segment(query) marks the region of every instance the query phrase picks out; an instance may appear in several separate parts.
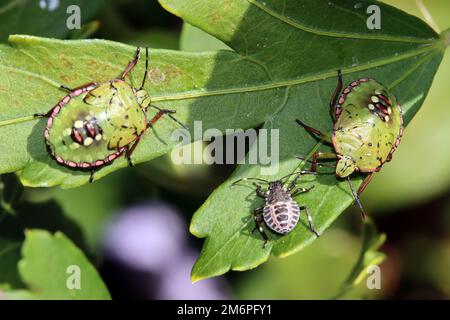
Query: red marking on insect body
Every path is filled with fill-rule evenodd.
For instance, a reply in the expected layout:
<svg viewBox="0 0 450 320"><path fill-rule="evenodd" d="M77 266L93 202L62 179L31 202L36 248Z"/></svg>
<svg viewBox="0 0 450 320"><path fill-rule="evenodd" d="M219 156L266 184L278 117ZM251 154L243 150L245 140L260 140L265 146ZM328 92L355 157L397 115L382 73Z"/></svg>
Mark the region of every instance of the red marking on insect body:
<svg viewBox="0 0 450 320"><path fill-rule="evenodd" d="M68 166L73 168L77 167L77 163L73 161L68 161L67 164Z"/></svg>
<svg viewBox="0 0 450 320"><path fill-rule="evenodd" d="M345 102L345 96L341 96L339 99L338 103L341 105Z"/></svg>
<svg viewBox="0 0 450 320"><path fill-rule="evenodd" d="M97 166L102 166L105 162L102 160L98 160L96 161L95 161L94 165Z"/></svg>
<svg viewBox="0 0 450 320"><path fill-rule="evenodd" d="M52 116L56 116L60 111L61 107L62 106L58 105L53 109Z"/></svg>
<svg viewBox="0 0 450 320"><path fill-rule="evenodd" d="M351 87L355 87L359 85L359 81L355 81L350 84Z"/></svg>
<svg viewBox="0 0 450 320"><path fill-rule="evenodd" d="M64 160L59 156L57 156L56 159L56 161L62 164L64 163Z"/></svg>
<svg viewBox="0 0 450 320"><path fill-rule="evenodd" d="M112 161L119 155L117 153L115 154L113 154L108 157L109 162L110 161Z"/></svg>
<svg viewBox="0 0 450 320"><path fill-rule="evenodd" d="M78 129L74 128L72 128L71 137L73 141L81 145L84 141L84 139L82 135Z"/></svg>
<svg viewBox="0 0 450 320"><path fill-rule="evenodd" d="M71 97L72 96L69 95L65 96L62 100L63 104L67 104L71 99Z"/></svg>
<svg viewBox="0 0 450 320"><path fill-rule="evenodd" d="M381 104L380 103L376 103L374 104L377 109L382 113L386 115L388 115L389 114L387 109Z"/></svg>
<svg viewBox="0 0 450 320"><path fill-rule="evenodd" d="M92 123L86 123L85 126L85 128L88 134L88 136L94 139L97 133L96 134L96 129Z"/></svg>
<svg viewBox="0 0 450 320"><path fill-rule="evenodd" d="M384 103L388 106L391 106L391 103L387 97L382 94L377 95L375 96L377 97L384 102L386 102Z"/></svg>
<svg viewBox="0 0 450 320"><path fill-rule="evenodd" d="M83 93L83 89L76 89L76 90L72 92L73 97L74 96L77 96Z"/></svg>

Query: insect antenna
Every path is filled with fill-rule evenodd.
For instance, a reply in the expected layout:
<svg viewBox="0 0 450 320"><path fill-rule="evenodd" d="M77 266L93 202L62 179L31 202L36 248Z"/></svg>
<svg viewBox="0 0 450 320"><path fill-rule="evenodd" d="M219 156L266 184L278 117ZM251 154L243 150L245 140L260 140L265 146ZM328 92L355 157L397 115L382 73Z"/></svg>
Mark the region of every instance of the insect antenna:
<svg viewBox="0 0 450 320"><path fill-rule="evenodd" d="M242 178L238 180L237 180L232 183L232 186L234 186L240 182L243 181L253 180L262 182L267 184L271 183L269 181L259 178Z"/></svg>
<svg viewBox="0 0 450 320"><path fill-rule="evenodd" d="M300 170L302 171L295 172L287 175L279 179L280 181L284 181L283 180L290 177L291 176L295 175L300 176L306 174L312 174L317 175L317 172L312 171L308 170Z"/></svg>
<svg viewBox="0 0 450 320"><path fill-rule="evenodd" d="M360 209L363 221L364 219L365 221L365 212L363 208L358 195L355 191L351 182L351 180L349 176L348 175L347 179L354 198L357 204Z"/></svg>
<svg viewBox="0 0 450 320"><path fill-rule="evenodd" d="M162 109L154 105L150 105L150 107L154 108L160 112L165 114L169 117L175 122L184 128L184 129L189 130L186 125L185 125L174 117L175 116L172 116L173 113L177 113L174 110Z"/></svg>
<svg viewBox="0 0 450 320"><path fill-rule="evenodd" d="M143 89L148 75L149 59L148 51L148 47L145 48L146 52L145 67L145 71L143 80L141 86L138 91L139 91Z"/></svg>

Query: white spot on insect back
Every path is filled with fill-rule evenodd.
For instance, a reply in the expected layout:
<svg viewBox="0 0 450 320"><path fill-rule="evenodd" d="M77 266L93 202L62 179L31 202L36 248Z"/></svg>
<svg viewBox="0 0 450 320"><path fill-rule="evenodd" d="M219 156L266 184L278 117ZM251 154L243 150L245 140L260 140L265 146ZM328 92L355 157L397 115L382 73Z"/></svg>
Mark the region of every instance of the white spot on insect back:
<svg viewBox="0 0 450 320"><path fill-rule="evenodd" d="M69 144L71 145L69 146L71 150L75 150L79 148L81 146L77 143L71 143L73 144Z"/></svg>
<svg viewBox="0 0 450 320"><path fill-rule="evenodd" d="M102 135L101 134L97 134L95 137L96 142L97 141L100 141L102 139Z"/></svg>
<svg viewBox="0 0 450 320"><path fill-rule="evenodd" d="M379 103L379 98L375 96L372 96L371 98L372 102L377 103Z"/></svg>
<svg viewBox="0 0 450 320"><path fill-rule="evenodd" d="M74 127L79 129L82 128L83 128L83 122L82 120L78 120L74 122Z"/></svg>
<svg viewBox="0 0 450 320"><path fill-rule="evenodd" d="M92 144L94 140L91 138L89 137L85 139L83 144L85 145L83 146L88 146Z"/></svg>
<svg viewBox="0 0 450 320"><path fill-rule="evenodd" d="M374 110L375 108L376 107L372 104L369 104L368 107L370 110Z"/></svg>

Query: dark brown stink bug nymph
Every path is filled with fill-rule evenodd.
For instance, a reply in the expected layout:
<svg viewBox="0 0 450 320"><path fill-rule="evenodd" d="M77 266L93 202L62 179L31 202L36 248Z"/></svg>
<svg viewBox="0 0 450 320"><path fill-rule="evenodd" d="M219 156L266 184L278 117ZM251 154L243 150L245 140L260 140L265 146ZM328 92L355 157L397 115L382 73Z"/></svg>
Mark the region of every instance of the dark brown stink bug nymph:
<svg viewBox="0 0 450 320"><path fill-rule="evenodd" d="M311 232L312 232L319 238L319 234L315 229L311 215L307 206L299 206L293 198L298 195L310 191L314 186L307 188L297 188L297 182L300 176L304 174L314 174L313 172L307 171L302 171L285 176L279 180L269 181L259 178L245 178L237 180L232 184L233 186L242 181L246 181L251 180L266 184L268 187L266 191L263 191L262 186L254 182L252 183L256 188L256 194L265 200L264 206L253 209L254 218L256 226L253 232L258 229L264 240L263 248L267 245L268 237L263 228L263 223L273 231L278 234L284 235L292 231L299 221L301 209L304 209L307 215ZM287 178L296 174L295 178L286 188L285 183Z"/></svg>
<svg viewBox="0 0 450 320"><path fill-rule="evenodd" d="M176 111L159 108L151 104L150 96L144 87L148 72L148 49L146 49L146 67L142 83L139 88L135 88L125 81L126 77L137 64L140 57L140 51L138 47L135 57L126 67L120 77L101 83L90 83L74 89L63 86L60 87L68 92L47 114L36 114L35 117L47 117L47 123L44 133L45 141L49 152L58 164L62 165L75 170L86 170L91 172L90 179L92 183L95 170L111 163L124 154L132 166L131 155L144 135L148 128L152 127L162 116L166 115L183 127L186 127L171 115ZM157 113L151 119L147 118L147 108L157 109Z"/></svg>

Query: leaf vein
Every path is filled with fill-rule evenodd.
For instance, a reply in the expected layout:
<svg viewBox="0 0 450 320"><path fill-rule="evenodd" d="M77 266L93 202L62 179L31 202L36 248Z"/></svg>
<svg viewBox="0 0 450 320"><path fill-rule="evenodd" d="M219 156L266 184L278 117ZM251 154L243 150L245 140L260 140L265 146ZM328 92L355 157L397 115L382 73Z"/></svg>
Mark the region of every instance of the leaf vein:
<svg viewBox="0 0 450 320"><path fill-rule="evenodd" d="M311 27L292 20L287 17L272 10L260 3L256 0L246 0L250 3L273 17L278 19L283 22L295 28L302 30L302 31L322 36L326 36L330 37L341 38L360 39L365 40L376 40L396 42L419 43L432 43L436 39L421 39L409 37L400 37L380 35L361 34L353 33L335 32L323 30L316 28Z"/></svg>

